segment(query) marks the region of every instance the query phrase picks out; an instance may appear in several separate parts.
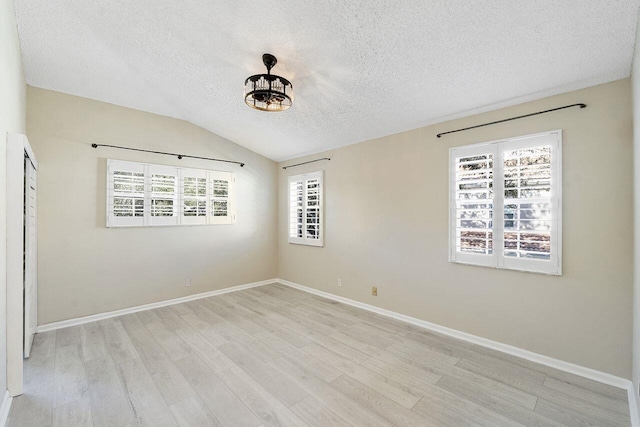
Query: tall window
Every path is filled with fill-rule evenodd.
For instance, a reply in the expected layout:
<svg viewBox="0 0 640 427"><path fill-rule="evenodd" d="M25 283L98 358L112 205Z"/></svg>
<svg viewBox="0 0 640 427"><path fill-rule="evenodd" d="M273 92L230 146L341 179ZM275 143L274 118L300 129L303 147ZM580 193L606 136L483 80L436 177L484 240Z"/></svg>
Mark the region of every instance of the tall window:
<svg viewBox="0 0 640 427"><path fill-rule="evenodd" d="M230 224L235 222L234 197L235 177L233 173L155 165L113 160L107 160L107 227L181 225L212 224Z"/></svg>
<svg viewBox="0 0 640 427"><path fill-rule="evenodd" d="M455 262L560 275L561 268L561 130L495 142L452 148L450 152L450 260Z"/></svg>
<svg viewBox="0 0 640 427"><path fill-rule="evenodd" d="M290 243L303 244L317 246L323 246L323 171L317 171L312 173L294 176L290 176L288 180L289 186L289 236L288 240Z"/></svg>

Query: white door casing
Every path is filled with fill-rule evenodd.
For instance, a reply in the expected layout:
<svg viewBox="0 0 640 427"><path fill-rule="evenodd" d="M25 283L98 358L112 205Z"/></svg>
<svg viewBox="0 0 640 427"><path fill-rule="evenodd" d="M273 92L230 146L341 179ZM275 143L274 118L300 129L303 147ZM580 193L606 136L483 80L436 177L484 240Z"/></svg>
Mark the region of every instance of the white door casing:
<svg viewBox="0 0 640 427"><path fill-rule="evenodd" d="M24 292L24 356L28 358L30 354L32 342L36 332L37 326L37 173L36 168L28 155L25 159L25 209L25 224L24 229L25 249Z"/></svg>
<svg viewBox="0 0 640 427"><path fill-rule="evenodd" d="M23 393L23 379L24 335L23 323L25 319L24 302L25 280L24 262L25 250L24 239L25 165L25 156L29 158L35 170L38 166L36 159L25 135L10 133L7 135L6 154L6 227L7 243L6 266L6 306L7 322L6 326L7 336L7 388L11 396L16 396ZM32 289L37 293L36 277L32 274ZM30 303L32 311L37 308ZM36 256L35 252L29 255Z"/></svg>

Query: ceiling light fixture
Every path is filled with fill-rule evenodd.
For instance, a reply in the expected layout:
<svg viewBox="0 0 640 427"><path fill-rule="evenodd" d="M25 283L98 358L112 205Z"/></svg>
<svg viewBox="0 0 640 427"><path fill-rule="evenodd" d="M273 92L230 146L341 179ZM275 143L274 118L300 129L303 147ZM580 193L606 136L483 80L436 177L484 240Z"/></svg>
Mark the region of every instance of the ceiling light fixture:
<svg viewBox="0 0 640 427"><path fill-rule="evenodd" d="M282 77L271 74L271 69L277 64L277 58L270 54L266 53L262 56L263 62L267 69L267 74L259 74L251 76L245 80L244 93L245 103L252 108L264 111L282 111L291 107L293 99L293 88L290 81Z"/></svg>

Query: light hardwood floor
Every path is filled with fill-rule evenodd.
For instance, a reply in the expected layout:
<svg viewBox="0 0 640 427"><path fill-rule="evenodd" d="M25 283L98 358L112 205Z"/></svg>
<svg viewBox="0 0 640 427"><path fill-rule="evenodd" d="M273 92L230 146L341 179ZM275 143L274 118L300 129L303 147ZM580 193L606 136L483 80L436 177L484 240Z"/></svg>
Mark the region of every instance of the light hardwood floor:
<svg viewBox="0 0 640 427"><path fill-rule="evenodd" d="M569 374L280 285L274 284L36 335L33 351L25 366L25 394L14 399L8 426L251 426L467 426L569 425L630 426L626 391Z"/></svg>

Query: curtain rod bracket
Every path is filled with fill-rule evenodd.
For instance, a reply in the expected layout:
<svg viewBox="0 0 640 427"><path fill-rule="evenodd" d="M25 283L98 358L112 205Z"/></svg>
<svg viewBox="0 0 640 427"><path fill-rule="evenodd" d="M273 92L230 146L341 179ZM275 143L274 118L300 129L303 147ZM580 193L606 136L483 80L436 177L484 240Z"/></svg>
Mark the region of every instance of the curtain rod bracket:
<svg viewBox="0 0 640 427"><path fill-rule="evenodd" d="M212 158L179 154L173 153L161 152L157 151L134 148L111 145L91 143L91 147L95 148L102 147L106 147L127 150L142 152L172 156L176 156L178 159L189 158L205 160L237 164L241 167L245 167L245 163L241 162Z"/></svg>
<svg viewBox="0 0 640 427"><path fill-rule="evenodd" d="M519 119L538 115L556 111L568 108L574 107L578 107L582 109L587 107L587 104L583 103L578 103L555 108L537 112L523 115L500 120L477 125L445 132L437 134L437 138L440 138L444 135L478 128L491 125L497 124Z"/></svg>

